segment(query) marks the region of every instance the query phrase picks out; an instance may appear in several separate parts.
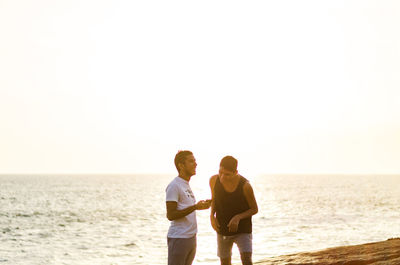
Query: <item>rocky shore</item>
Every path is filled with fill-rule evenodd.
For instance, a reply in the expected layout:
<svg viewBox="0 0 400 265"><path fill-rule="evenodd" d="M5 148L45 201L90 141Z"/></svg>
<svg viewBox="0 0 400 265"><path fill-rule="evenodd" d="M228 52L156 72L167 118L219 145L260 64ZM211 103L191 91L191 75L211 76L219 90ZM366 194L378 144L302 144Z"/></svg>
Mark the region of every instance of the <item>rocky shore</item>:
<svg viewBox="0 0 400 265"><path fill-rule="evenodd" d="M266 265L301 265L315 264L326 265L400 265L400 238L393 238L385 241L370 243L359 245L337 247L313 252L306 252L269 258L262 261L256 262L253 264Z"/></svg>

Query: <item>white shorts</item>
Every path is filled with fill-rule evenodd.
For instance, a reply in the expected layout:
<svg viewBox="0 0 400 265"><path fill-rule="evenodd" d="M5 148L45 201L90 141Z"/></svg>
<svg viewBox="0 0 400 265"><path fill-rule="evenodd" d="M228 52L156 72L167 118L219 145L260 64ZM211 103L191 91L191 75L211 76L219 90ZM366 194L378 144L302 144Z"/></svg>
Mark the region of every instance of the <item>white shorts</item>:
<svg viewBox="0 0 400 265"><path fill-rule="evenodd" d="M236 243L238 247L240 253L248 252L252 253L252 234L250 233L242 233L230 236L226 236L218 234L217 233L218 252L218 256L221 258L226 258L231 257L232 253L233 242L234 243Z"/></svg>

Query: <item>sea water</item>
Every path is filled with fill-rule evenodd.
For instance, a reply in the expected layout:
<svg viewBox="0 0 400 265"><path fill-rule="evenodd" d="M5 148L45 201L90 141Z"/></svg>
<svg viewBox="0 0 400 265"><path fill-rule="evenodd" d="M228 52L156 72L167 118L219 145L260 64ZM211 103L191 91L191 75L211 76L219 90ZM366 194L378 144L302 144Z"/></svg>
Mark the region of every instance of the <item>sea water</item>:
<svg viewBox="0 0 400 265"><path fill-rule="evenodd" d="M166 217L165 202L165 186L176 176L150 175L128 175L124 176L108 175L56 175L40 176L2 175L0 179L0 264L71 264L75 265L98 264L167 264L167 242L166 238L169 222ZM253 260L257 261L268 257L297 252L323 249L329 247L378 241L400 236L400 176L358 176L331 175L295 176L267 175L248 178L252 184L259 208L258 214L253 217ZM197 211L198 227L198 241L197 252L194 264L219 264L216 252L216 236L209 224L209 210ZM197 200L209 198L208 176L194 176L190 183ZM238 251L234 247L233 262L240 263Z"/></svg>

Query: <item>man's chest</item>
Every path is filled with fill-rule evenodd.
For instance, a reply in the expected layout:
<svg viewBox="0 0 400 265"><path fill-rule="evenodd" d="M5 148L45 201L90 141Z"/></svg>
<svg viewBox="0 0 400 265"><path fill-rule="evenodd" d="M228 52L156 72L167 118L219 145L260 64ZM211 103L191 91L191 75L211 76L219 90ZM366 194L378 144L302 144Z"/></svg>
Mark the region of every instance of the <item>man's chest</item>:
<svg viewBox="0 0 400 265"><path fill-rule="evenodd" d="M189 204L191 205L195 203L195 197L190 187L181 187L180 195L179 197L181 202L185 204Z"/></svg>

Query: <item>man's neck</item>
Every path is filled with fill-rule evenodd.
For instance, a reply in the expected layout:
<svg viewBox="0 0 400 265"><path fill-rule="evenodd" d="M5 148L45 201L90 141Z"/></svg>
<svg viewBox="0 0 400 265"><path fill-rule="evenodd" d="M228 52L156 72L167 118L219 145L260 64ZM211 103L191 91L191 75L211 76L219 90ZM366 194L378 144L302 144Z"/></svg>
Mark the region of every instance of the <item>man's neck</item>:
<svg viewBox="0 0 400 265"><path fill-rule="evenodd" d="M191 177L192 176L188 176L184 174L179 174L179 177L183 179L184 179L184 180L189 182Z"/></svg>
<svg viewBox="0 0 400 265"><path fill-rule="evenodd" d="M226 183L228 182L229 183L233 183L231 182L235 183L239 177L239 175L237 174L231 177L226 178L228 177L226 177L222 178L222 181Z"/></svg>

